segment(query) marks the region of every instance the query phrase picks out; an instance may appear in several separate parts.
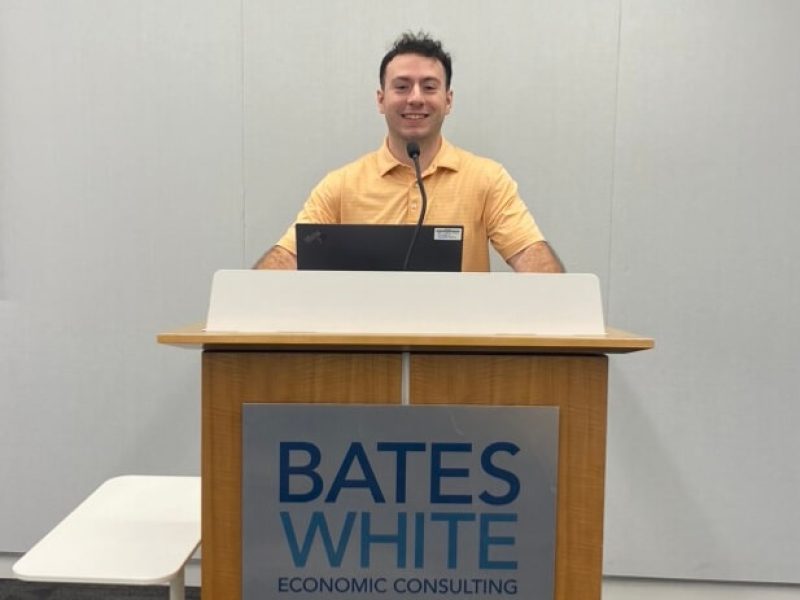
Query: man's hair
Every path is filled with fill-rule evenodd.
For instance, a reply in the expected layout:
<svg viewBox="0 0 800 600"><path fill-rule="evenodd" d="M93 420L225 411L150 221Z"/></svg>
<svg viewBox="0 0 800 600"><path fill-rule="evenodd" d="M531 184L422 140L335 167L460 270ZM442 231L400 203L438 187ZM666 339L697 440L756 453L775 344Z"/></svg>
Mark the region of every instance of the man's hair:
<svg viewBox="0 0 800 600"><path fill-rule="evenodd" d="M434 39L427 33L421 31L417 33L409 32L403 33L394 43L392 47L380 62L379 79L382 90L385 84L385 74L388 63L398 55L413 54L436 59L443 65L445 73L445 81L446 89L449 90L452 76L451 56L444 50L440 41Z"/></svg>

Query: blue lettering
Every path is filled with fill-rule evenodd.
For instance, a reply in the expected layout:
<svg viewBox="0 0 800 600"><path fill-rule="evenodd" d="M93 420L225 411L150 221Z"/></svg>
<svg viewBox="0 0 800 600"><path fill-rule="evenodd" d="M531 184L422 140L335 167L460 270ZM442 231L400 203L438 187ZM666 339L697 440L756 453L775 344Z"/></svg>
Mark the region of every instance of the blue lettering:
<svg viewBox="0 0 800 600"><path fill-rule="evenodd" d="M472 496L464 494L443 494L441 488L442 478L469 478L469 468L447 468L442 466L442 454L446 452L469 453L472 449L472 443L433 443L432 448L430 480L430 503L451 504L472 504Z"/></svg>
<svg viewBox="0 0 800 600"><path fill-rule="evenodd" d="M396 471L395 502L402 503L406 502L406 492L407 454L410 452L424 452L427 444L419 442L378 442L377 447L379 452L387 451L396 453Z"/></svg>
<svg viewBox="0 0 800 600"><path fill-rule="evenodd" d="M458 562L458 522L474 522L476 519L476 513L433 512L430 516L432 522L440 521L447 522L448 526L447 545L447 569L453 569L457 568Z"/></svg>
<svg viewBox="0 0 800 600"><path fill-rule="evenodd" d="M344 458L331 487L325 499L326 503L335 503L342 488L365 488L370 490L374 503L385 503L385 499L378 483L377 479L364 450L363 445L359 442L352 442ZM348 474L354 462L358 462L363 475L362 479L348 479Z"/></svg>
<svg viewBox="0 0 800 600"><path fill-rule="evenodd" d="M503 496L496 496L491 494L487 491L482 492L478 497L485 503L491 505L500 505L509 504L515 500L518 496L520 491L520 482L518 478L514 473L496 466L492 461L492 456L498 452L505 452L513 456L519 452L519 447L512 443L508 442L495 442L486 447L482 453L481 458L481 465L485 473L508 484L508 492Z"/></svg>
<svg viewBox="0 0 800 600"><path fill-rule="evenodd" d="M517 569L517 561L494 561L489 559L489 550L490 546L515 546L515 537L511 536L491 536L489 530L491 522L510 522L515 523L517 520L517 513L485 513L480 515L479 558L479 569L502 569L506 570Z"/></svg>
<svg viewBox="0 0 800 600"><path fill-rule="evenodd" d="M281 511L280 516L286 538L295 567L304 567L307 563L316 533L318 530L323 543L330 567L340 567L346 551L356 516L356 512L347 512L339 540L334 550L334 543L324 513L317 511L313 512L304 539L302 548L299 547L298 542L289 512Z"/></svg>
<svg viewBox="0 0 800 600"><path fill-rule="evenodd" d="M397 568L405 568L406 564L407 532L407 514L403 512L397 514L397 534L372 534L371 529L371 514L368 512L363 512L361 520L361 553L360 566L363 568L370 568L370 551L372 543L379 544L394 544L397 548L397 559L396 564Z"/></svg>
<svg viewBox="0 0 800 600"><path fill-rule="evenodd" d="M322 477L314 470L319 466L321 459L321 452L315 444L307 442L281 442L279 448L279 478L280 502L309 502L317 498L322 493L323 485ZM292 493L290 486L290 476L302 476L308 478L311 482L311 489L304 493ZM292 466L292 452L305 452L308 458L306 464Z"/></svg>
<svg viewBox="0 0 800 600"><path fill-rule="evenodd" d="M418 569L424 568L425 531L425 513L416 512L415 515L415 537L414 560L414 567Z"/></svg>

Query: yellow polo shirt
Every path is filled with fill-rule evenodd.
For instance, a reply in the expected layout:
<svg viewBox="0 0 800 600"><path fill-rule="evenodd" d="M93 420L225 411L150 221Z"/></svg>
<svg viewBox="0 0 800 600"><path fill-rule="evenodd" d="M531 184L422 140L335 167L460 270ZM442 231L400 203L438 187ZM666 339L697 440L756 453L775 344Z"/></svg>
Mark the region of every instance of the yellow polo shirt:
<svg viewBox="0 0 800 600"><path fill-rule="evenodd" d="M489 241L505 260L534 243L544 239L532 216L518 194L516 183L501 165L458 148L443 140L439 151L423 176L428 199L425 225L464 225L462 271L489 271ZM413 169L394 158L385 142L380 149L328 174L314 189L296 219L296 223L391 224L416 224L421 206L421 198ZM277 244L296 255L295 229L293 223Z"/></svg>

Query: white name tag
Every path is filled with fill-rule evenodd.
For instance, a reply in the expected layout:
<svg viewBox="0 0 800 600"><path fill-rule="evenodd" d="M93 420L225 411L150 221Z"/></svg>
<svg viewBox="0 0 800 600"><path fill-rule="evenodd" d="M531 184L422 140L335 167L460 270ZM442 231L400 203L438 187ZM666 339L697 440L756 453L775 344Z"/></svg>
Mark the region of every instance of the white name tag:
<svg viewBox="0 0 800 600"><path fill-rule="evenodd" d="M461 241L462 237L462 229L458 228L452 228L438 227L434 229L434 240L439 241Z"/></svg>

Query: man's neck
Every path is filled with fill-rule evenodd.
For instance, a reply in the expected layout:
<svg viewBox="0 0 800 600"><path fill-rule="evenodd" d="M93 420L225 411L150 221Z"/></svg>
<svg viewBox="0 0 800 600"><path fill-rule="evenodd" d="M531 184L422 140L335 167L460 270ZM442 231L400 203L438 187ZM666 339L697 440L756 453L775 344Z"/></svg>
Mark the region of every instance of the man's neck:
<svg viewBox="0 0 800 600"><path fill-rule="evenodd" d="M419 143L420 147L420 155L419 160L422 173L428 168L441 147L443 137L440 135L433 140ZM389 136L388 141L388 146L391 153L396 159L402 163L413 167L413 160L408 156L406 148L406 141Z"/></svg>

